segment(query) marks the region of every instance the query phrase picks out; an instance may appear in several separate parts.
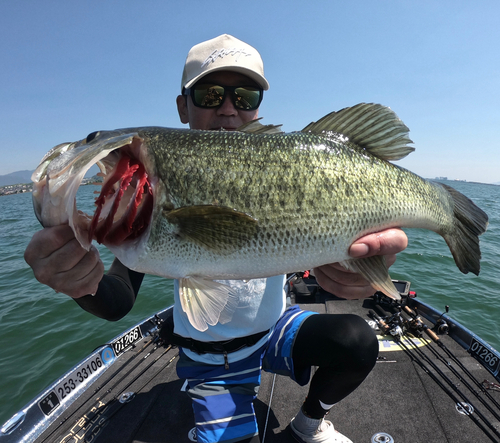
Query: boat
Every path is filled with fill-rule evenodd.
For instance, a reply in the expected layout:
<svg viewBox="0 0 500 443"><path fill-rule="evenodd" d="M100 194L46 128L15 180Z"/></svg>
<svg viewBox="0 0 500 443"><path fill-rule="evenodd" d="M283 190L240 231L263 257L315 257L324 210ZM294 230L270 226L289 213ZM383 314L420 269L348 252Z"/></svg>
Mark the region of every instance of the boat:
<svg viewBox="0 0 500 443"><path fill-rule="evenodd" d="M439 310L420 300L406 281L394 281L402 297L402 302L396 302L380 293L364 300L343 300L323 291L311 276L302 280L307 291L298 291L297 275L291 275L287 283L288 302L316 312L341 313L354 313L366 319L378 335L380 351L376 366L360 387L331 410L330 417L336 428L357 443L450 442L500 442L500 353L479 337L451 317L446 306ZM157 442L178 443L196 441L191 402L184 390L185 382L176 376L177 347L162 342L159 331L172 312L172 307L168 307L134 326L98 348L56 381L11 418L0 428L0 442L72 443L81 442L132 443ZM263 372L261 386L255 404L261 441L265 443L293 442L288 425L306 395L308 386L300 387L286 377Z"/></svg>

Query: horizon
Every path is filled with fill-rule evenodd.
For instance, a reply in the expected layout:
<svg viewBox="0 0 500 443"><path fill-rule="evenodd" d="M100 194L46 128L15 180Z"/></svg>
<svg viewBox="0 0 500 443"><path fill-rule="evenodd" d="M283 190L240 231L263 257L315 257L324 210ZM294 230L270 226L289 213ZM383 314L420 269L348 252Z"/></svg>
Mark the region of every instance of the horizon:
<svg viewBox="0 0 500 443"><path fill-rule="evenodd" d="M422 177L423 179L433 181L445 181L458 182L462 182L491 185L496 185L496 186L500 185L500 182L495 182L489 183L491 182L472 181L464 180L456 178L451 178L443 176L439 176L435 177ZM15 171L6 174L0 175L0 178L19 173L26 172L33 173L35 170L21 170L19 171ZM0 185L0 187L20 185L28 183L33 183L30 179L30 182L26 182L14 183L7 185ZM84 177L87 178L91 176L94 177L98 175L94 174L90 174L91 170L90 169Z"/></svg>
<svg viewBox="0 0 500 443"><path fill-rule="evenodd" d="M500 66L496 42L500 40L500 31L496 22L500 5L490 0L477 4L447 0L414 2L392 0L340 2L257 1L252 3L256 18L246 4L228 5L221 0L197 4L186 17L186 6L153 0L146 5L127 0L114 4L95 0L68 2L54 0L25 7L22 1L0 3L0 54L6 68L1 71L0 149L4 155L0 175L35 169L47 151L61 142L80 140L95 130L142 126L181 127L175 105L183 65L188 51L195 44L223 33L229 33L257 48L263 57L266 77L271 85L259 110L264 124L282 124L286 132L295 131L333 111L362 102L374 102L390 106L409 128L416 152L395 163L422 177L447 177L482 183L500 183L498 137L495 130L500 127L498 74ZM216 10L217 20L207 19Z"/></svg>

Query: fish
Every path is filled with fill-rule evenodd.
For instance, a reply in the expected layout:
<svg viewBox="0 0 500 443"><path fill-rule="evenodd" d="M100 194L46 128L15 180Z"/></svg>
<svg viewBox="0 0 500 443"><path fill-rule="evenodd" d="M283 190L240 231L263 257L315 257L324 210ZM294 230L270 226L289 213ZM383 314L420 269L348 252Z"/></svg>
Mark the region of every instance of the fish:
<svg viewBox="0 0 500 443"><path fill-rule="evenodd" d="M236 298L224 280L245 280L268 277L312 268L329 263L340 262L348 269L364 276L374 288L395 299L401 298L391 280L384 257L353 259L348 255L349 245L364 235L395 227L428 229L442 235L461 273L480 274L480 255L479 236L487 230L488 216L467 197L445 184L429 181L393 163L414 151L408 128L389 107L373 103L361 103L329 114L298 132L282 132L278 126L253 121L234 131L209 131L156 127L142 127L93 132L81 141L60 144L49 151L33 174L33 203L36 216L44 227L69 223L82 247L89 249L93 241L105 245L124 265L133 270L179 280L182 308L193 326L201 332L216 324L229 321L236 307ZM86 172L93 164L98 164L103 179L93 215L77 209L76 194Z"/></svg>

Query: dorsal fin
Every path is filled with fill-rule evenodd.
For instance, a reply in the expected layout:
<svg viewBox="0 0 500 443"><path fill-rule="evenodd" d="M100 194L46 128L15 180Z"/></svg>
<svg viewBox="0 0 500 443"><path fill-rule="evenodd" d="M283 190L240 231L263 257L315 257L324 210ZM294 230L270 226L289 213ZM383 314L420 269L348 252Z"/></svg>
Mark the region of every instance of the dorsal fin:
<svg viewBox="0 0 500 443"><path fill-rule="evenodd" d="M343 109L337 112L333 112L305 127L301 132L311 132L316 134L337 133L345 136L354 144L380 158L386 160L399 160L415 150L415 148L406 145L412 142L408 136L409 132L408 128L389 107L371 103L362 103L355 106Z"/></svg>
<svg viewBox="0 0 500 443"><path fill-rule="evenodd" d="M237 131L254 134L271 134L282 133L281 129L280 129L282 125L271 125L273 124L266 125L262 125L260 122L261 118L259 118L246 123L237 128Z"/></svg>

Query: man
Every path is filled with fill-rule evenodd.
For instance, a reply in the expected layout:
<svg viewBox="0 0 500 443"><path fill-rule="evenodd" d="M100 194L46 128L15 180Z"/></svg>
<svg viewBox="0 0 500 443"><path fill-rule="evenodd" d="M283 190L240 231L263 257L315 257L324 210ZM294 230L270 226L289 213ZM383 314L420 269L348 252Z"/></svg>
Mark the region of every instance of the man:
<svg viewBox="0 0 500 443"><path fill-rule="evenodd" d="M174 331L164 331L181 350L177 369L179 376L188 380L188 393L192 399L198 442L235 441L257 443L259 438L252 404L259 386L261 367L266 370L290 376L300 384L309 382L311 366L319 366L312 379L307 397L290 426L293 437L299 442L351 442L323 418L333 405L354 391L373 368L378 352L378 344L374 334L363 319L349 315L314 314L293 307L285 311L284 275L264 279L225 282L237 296L239 305L230 321L212 326L202 333L193 327L180 307L178 282L175 282ZM176 99L181 122L189 125L191 129L214 130L234 130L257 117L264 90L269 88L260 54L252 47L228 34L193 46L188 55L182 77L181 94ZM44 229L35 234L24 255L39 281L73 298L86 310L100 317L115 320L125 315L133 305L144 275L130 270L115 259L106 276L96 248L87 252L80 247L68 226L59 226ZM316 268L314 272L322 288L346 298L360 298L372 295L374 291L361 276L346 271L337 263ZM350 247L350 256L386 255L390 265L395 261L395 254L406 247L407 239L402 231L393 229L361 238Z"/></svg>

